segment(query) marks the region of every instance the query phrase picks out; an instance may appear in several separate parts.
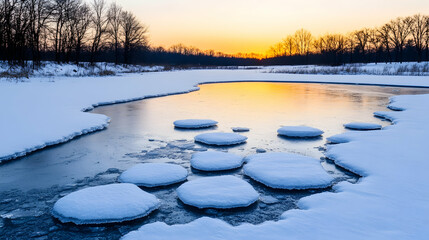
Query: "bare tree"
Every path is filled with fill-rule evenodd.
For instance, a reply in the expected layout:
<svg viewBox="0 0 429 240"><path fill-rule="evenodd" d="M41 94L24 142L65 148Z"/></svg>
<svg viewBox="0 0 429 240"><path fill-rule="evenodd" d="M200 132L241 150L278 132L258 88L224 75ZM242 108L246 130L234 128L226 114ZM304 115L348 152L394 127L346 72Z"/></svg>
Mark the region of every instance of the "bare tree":
<svg viewBox="0 0 429 240"><path fill-rule="evenodd" d="M422 59L423 50L425 46L425 37L426 37L429 30L428 27L428 17L420 14L417 14L412 17L410 21L408 21L411 34L413 38L414 45L416 49L418 57L418 61L419 63Z"/></svg>
<svg viewBox="0 0 429 240"><path fill-rule="evenodd" d="M402 63L403 59L403 49L406 43L406 40L410 33L410 24L411 18L407 17L408 18L398 18L394 20L391 21L388 26L389 26L390 33L389 37L395 47L395 53L396 51L395 58L397 62L398 60Z"/></svg>
<svg viewBox="0 0 429 240"><path fill-rule="evenodd" d="M368 46L370 34L370 30L366 28L353 32L356 40L356 45L359 50L360 54L361 53L364 60L365 61L366 54L366 50Z"/></svg>
<svg viewBox="0 0 429 240"><path fill-rule="evenodd" d="M296 31L294 35L294 37L298 54L308 56L308 55L310 51L311 43L313 38L310 32L304 29L299 29L301 30Z"/></svg>
<svg viewBox="0 0 429 240"><path fill-rule="evenodd" d="M283 43L285 51L285 55L290 56L294 55L296 50L296 43L293 37L293 36L288 35L283 41Z"/></svg>
<svg viewBox="0 0 429 240"><path fill-rule="evenodd" d="M49 20L53 12L53 6L49 0L30 0L29 2L30 6L29 10L30 22L30 33L29 40L31 47L33 59L33 65L39 65L41 60L40 50L41 40L42 34L45 33L47 28L48 28Z"/></svg>
<svg viewBox="0 0 429 240"><path fill-rule="evenodd" d="M91 19L93 29L93 34L91 46L91 54L90 63L94 63L102 42L102 38L103 38L107 30L107 26L108 20L106 13L106 7L105 0L93 0L92 5L92 13L93 15Z"/></svg>
<svg viewBox="0 0 429 240"><path fill-rule="evenodd" d="M377 29L370 29L369 32L369 38L368 40L371 46L370 51L372 50L372 52L375 56L375 58L374 59L376 64L378 63L379 59L379 54L381 50L382 46L382 40L378 34Z"/></svg>
<svg viewBox="0 0 429 240"><path fill-rule="evenodd" d="M80 60L80 55L84 39L89 27L91 20L91 14L90 7L85 3L83 3L79 2L79 5L77 10L75 16L73 23L73 26L75 34L75 52L76 56L75 60L76 64L78 64Z"/></svg>
<svg viewBox="0 0 429 240"><path fill-rule="evenodd" d="M390 23L385 24L379 28L377 30L381 43L387 53L386 64L387 62L387 61L392 62L391 53L390 54L391 44L390 38L391 32L390 34L391 28L389 24Z"/></svg>
<svg viewBox="0 0 429 240"><path fill-rule="evenodd" d="M123 36L124 58L124 63L129 63L130 57L130 51L135 48L139 46L147 46L147 36L146 38L147 27L141 24L134 15L130 12L126 11L122 13L121 19L121 23Z"/></svg>
<svg viewBox="0 0 429 240"><path fill-rule="evenodd" d="M114 48L115 54L115 64L118 64L119 60L120 35L121 24L122 8L115 3L112 3L109 9L107 14L108 22L108 34Z"/></svg>

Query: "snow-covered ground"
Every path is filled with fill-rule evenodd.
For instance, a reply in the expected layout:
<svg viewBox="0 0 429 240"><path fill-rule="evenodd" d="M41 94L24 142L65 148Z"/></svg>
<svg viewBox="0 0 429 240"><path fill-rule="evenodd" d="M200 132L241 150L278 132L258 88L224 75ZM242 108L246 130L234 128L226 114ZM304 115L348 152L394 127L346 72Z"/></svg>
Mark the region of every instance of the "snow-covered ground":
<svg viewBox="0 0 429 240"><path fill-rule="evenodd" d="M63 63L59 64L51 62L42 62L39 67L33 68L31 61L24 68L18 67L11 67L5 62L0 62L0 77L13 78L19 76L22 78L29 77L48 77L55 78L59 76L77 77L92 76L100 76L120 74L128 73L161 71L165 68L161 66L152 66L130 65L120 64L116 65L113 63L96 63L93 65L87 62L83 62L78 65L70 63Z"/></svg>
<svg viewBox="0 0 429 240"><path fill-rule="evenodd" d="M429 178L426 171L429 167L427 142L429 115L429 94L419 96L403 96L392 98L392 108L406 111L378 113L394 121L395 125L374 132L350 132L350 138L346 135L341 138L350 142L334 145L328 150L327 155L340 165L363 176L358 184L343 182L334 186L335 192L324 192L299 200L299 209L288 211L283 215L283 220L255 225L246 224L234 227L216 219L202 218L186 225L177 225L169 226L163 223L147 224L137 232L130 233L124 239L201 239L201 235L206 239L285 239L379 239L425 239L429 233L427 226L429 219ZM0 80L0 104L2 113L0 119L0 161L9 160L49 145L66 141L76 136L107 127L110 117L81 111L90 109L95 106L141 99L148 97L188 92L198 89L197 84L204 83L242 81L255 81L333 83L429 87L429 77L402 76L354 75L305 75L268 73L267 68L250 70L200 70L123 74L123 76L93 77L72 78L68 77L35 77L23 82Z"/></svg>
<svg viewBox="0 0 429 240"><path fill-rule="evenodd" d="M197 84L203 83L246 81L301 82L328 83L343 83L377 85L408 86L422 86L429 87L429 77L358 75L312 75L278 74L266 73L265 69L256 69L252 70L198 70L123 74L122 76L88 77L71 78L62 76L58 77L34 77L22 82L11 81L6 79L0 79L0 100L2 115L0 119L0 162L18 157L47 146L67 141L77 136L102 129L108 125L109 117L85 112L81 110L89 110L98 105L117 103L142 99L149 97L181 93L198 90Z"/></svg>
<svg viewBox="0 0 429 240"><path fill-rule="evenodd" d="M267 72L276 73L303 74L321 74L330 75L334 74L349 75L360 75L364 74L369 75L393 75L416 76L429 76L429 62L414 63L412 62L406 62L404 63L384 63L352 64L347 64L339 66L326 66L310 65L288 66L276 66L266 67L268 68Z"/></svg>

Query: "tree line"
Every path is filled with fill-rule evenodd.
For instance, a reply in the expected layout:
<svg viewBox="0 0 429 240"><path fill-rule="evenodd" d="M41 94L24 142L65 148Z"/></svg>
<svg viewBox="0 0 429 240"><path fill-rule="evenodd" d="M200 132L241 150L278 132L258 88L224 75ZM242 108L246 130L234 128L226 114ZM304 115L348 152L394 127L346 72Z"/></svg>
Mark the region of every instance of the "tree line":
<svg viewBox="0 0 429 240"><path fill-rule="evenodd" d="M28 60L32 60L35 65L40 64L40 60L54 60L58 62L74 62L78 63L83 60L94 62L107 52L112 54L116 63L122 62L129 63L133 50L147 47L147 27L140 22L131 12L124 10L114 2L108 6L104 0L94 0L89 4L80 0L1 0L0 5L0 59L5 60L12 64L22 64Z"/></svg>
<svg viewBox="0 0 429 240"><path fill-rule="evenodd" d="M399 17L379 27L373 28L365 28L346 34L326 34L315 38L310 32L304 29L297 30L294 35L289 35L280 42L271 47L268 53L268 58L264 60L266 63L277 64L300 64L319 63L338 65L338 64L362 62L380 62L429 61L429 16L417 14L416 15L407 17Z"/></svg>

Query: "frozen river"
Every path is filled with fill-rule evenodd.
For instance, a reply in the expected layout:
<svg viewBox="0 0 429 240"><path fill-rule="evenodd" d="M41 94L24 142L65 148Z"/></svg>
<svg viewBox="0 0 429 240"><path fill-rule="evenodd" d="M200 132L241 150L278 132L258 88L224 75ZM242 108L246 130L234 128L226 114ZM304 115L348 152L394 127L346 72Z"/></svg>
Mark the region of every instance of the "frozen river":
<svg viewBox="0 0 429 240"><path fill-rule="evenodd" d="M323 151L327 137L346 131L342 124L355 121L360 121L376 123L386 126L391 123L372 117L375 111L385 111L389 96L397 95L429 93L429 89L340 85L279 83L226 83L202 85L200 91L180 95L176 95L96 108L93 113L104 114L112 118L109 127L105 130L84 136L67 143L41 150L22 158L0 165L0 238L7 236L53 238L64 238L73 237L83 239L103 236L108 239L114 239L148 222L163 221L169 224L189 222L198 217L205 216L218 217L234 225L244 222L259 223L269 220L276 220L286 210L296 208L295 201L318 191L277 191L271 190L243 176L240 169L221 173L209 174L190 169L189 162L192 153L203 150L208 147L193 143L193 137L201 132L218 131L231 132L231 127L249 127L251 132L241 133L249 138L246 144L221 149L244 156L256 153L256 149L297 153L321 159L323 167L338 181L357 181L357 176L337 167L323 158ZM174 186L167 188L145 189L154 194L162 201L161 208L146 218L128 223L109 225L105 227L79 227L69 224L65 225L58 222L50 216L50 208L59 197L81 188L115 182L118 175L124 170L139 162L156 162L158 158L170 158L166 161L178 163L188 169L190 173L189 179L220 174L229 174L241 177L252 184L255 189L263 196L260 201L247 208L230 211L199 210L183 205L177 198ZM322 138L304 140L288 139L277 136L276 130L283 125L306 125L319 128L326 132ZM220 122L216 128L193 131L174 130L173 121L186 118L209 118ZM273 196L278 202L263 201Z"/></svg>

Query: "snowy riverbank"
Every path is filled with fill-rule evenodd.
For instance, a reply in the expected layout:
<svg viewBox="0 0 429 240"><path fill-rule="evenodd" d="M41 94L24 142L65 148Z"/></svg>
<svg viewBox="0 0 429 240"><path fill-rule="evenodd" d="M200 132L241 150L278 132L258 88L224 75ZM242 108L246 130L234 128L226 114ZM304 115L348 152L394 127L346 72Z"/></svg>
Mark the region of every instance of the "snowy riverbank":
<svg viewBox="0 0 429 240"><path fill-rule="evenodd" d="M245 81L303 82L326 83L340 83L401 86L420 86L429 87L429 77L348 75L302 75L265 73L263 68L254 70L198 70L125 74L121 76L91 77L72 78L68 77L45 77L31 78L24 82L12 82L4 79L0 80L0 101L2 112L0 120L1 143L0 150L0 162L12 159L47 146L67 141L77 136L105 128L109 121L109 117L85 112L82 111L91 109L96 106L137 100L150 97L181 93L197 90L197 85L203 83Z"/></svg>
<svg viewBox="0 0 429 240"><path fill-rule="evenodd" d="M429 232L426 227L428 221L429 209L427 202L429 198L428 178L425 169L429 168L429 163L426 159L428 152L426 140L429 129L426 124L429 120L428 108L429 95L394 97L392 106L395 110L407 109L401 112L392 112L381 114L394 121L395 125L376 132L361 132L343 136L351 142L332 146L326 154L340 165L364 176L357 185L343 182L334 186L336 193L328 192L314 195L300 200L299 205L301 209L288 211L283 215L284 220L276 222L267 222L257 226L246 224L234 228L219 220L207 218L202 218L186 225L168 226L162 222L143 226L140 231L129 234L126 238L163 239L200 239L202 235L209 239L304 239L424 239ZM109 117L80 111L99 105L142 99L146 97L172 94L197 90L196 84L209 82L248 81L312 82L413 86L422 86L429 87L429 77L385 76L349 75L345 76L272 74L257 70L194 70L137 74L126 74L122 76L69 78L65 77L51 78L31 78L27 81L17 83L4 80L0 81L0 101L2 112L0 123L1 140L0 153L1 159L5 161L47 145L69 140L72 137L103 128L108 124Z"/></svg>

